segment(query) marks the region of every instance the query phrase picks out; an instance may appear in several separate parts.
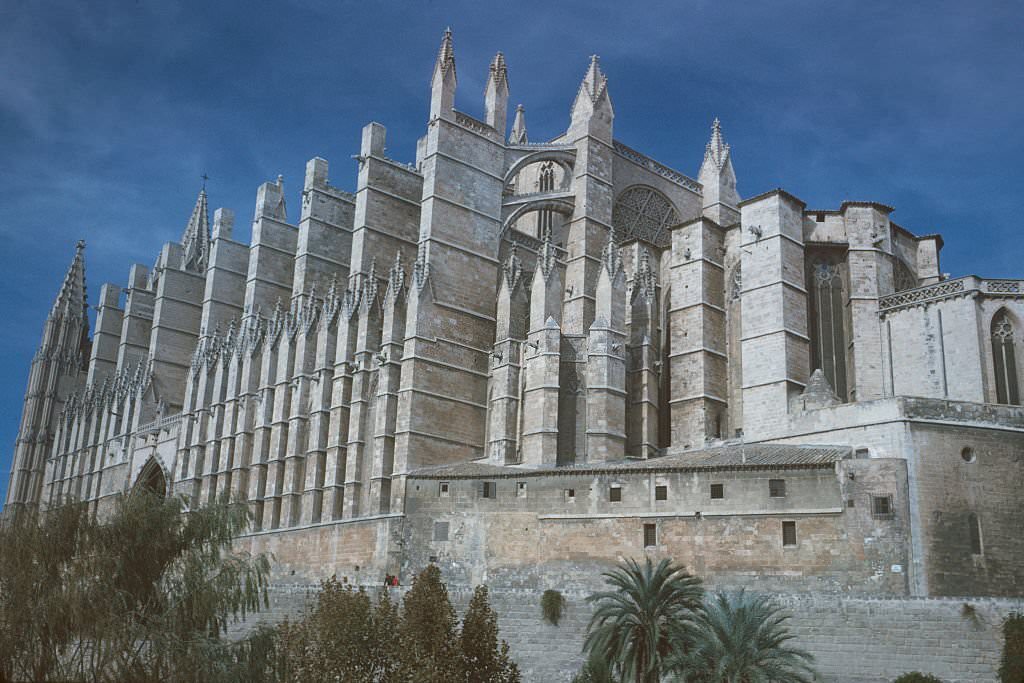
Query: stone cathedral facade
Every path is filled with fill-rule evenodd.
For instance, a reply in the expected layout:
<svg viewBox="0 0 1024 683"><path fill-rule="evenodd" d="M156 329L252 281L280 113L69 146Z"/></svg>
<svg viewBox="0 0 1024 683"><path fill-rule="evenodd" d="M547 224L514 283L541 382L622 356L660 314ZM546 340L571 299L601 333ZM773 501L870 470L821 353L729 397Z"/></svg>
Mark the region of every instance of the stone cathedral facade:
<svg viewBox="0 0 1024 683"><path fill-rule="evenodd" d="M456 65L450 33L445 33L432 75L428 119L413 164L386 157L384 126L372 122L363 129L354 193L332 186L324 159L309 160L300 193L289 194L281 177L258 187L249 244L233 239L234 213L217 208L210 223L206 189L200 194L180 240L165 244L151 267L133 264L124 283L101 285L90 330L83 244L79 243L32 362L6 507L50 506L71 496L102 508L140 486L183 496L195 507L226 493L249 502L255 528L239 542L275 553L281 572L313 580L333 574L374 583L387 572L407 577L428 562L440 564L452 582L538 587L599 581L599 570L621 557L657 553L674 556L713 583L778 590L888 595L1016 595L1024 583L1024 417L1019 390L1024 380L1024 281L947 276L940 271L941 236L912 232L892 220L893 208L867 200L816 210L781 188L742 198L723 129L715 120L695 179L615 139L609 83L593 57L574 97L566 131L548 142L529 138L523 106L510 110L508 69L500 52L491 63L480 119L455 110ZM682 133L697 157L705 136Z"/></svg>

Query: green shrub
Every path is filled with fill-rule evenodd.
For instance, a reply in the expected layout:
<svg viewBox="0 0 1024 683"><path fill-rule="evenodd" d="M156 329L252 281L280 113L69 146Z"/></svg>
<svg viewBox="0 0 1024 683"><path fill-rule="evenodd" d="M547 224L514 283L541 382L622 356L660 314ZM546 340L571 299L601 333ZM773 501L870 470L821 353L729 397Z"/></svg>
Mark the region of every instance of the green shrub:
<svg viewBox="0 0 1024 683"><path fill-rule="evenodd" d="M541 601L542 613L544 620L556 626L558 625L563 613L565 604L565 600L563 596L559 591L549 589L544 591Z"/></svg>
<svg viewBox="0 0 1024 683"><path fill-rule="evenodd" d="M897 678L893 683L942 683L942 680L932 675L915 671L906 673Z"/></svg>
<svg viewBox="0 0 1024 683"><path fill-rule="evenodd" d="M1024 683L1024 613L1011 613L1003 623L1004 644L999 672L999 676L1002 683Z"/></svg>

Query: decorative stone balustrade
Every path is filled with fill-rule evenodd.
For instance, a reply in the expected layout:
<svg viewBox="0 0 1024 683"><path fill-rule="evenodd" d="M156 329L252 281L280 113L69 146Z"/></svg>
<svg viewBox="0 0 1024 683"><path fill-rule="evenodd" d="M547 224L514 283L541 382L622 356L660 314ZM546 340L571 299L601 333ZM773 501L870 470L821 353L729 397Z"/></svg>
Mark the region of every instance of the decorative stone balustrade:
<svg viewBox="0 0 1024 683"><path fill-rule="evenodd" d="M700 183L648 157L618 141L614 141L615 152L621 156L681 186L698 194L702 194L703 188Z"/></svg>
<svg viewBox="0 0 1024 683"><path fill-rule="evenodd" d="M923 287L902 291L879 299L879 313L884 314L911 307L959 297L981 295L995 297L1024 297L1024 280L984 279L972 275L960 278L947 280Z"/></svg>

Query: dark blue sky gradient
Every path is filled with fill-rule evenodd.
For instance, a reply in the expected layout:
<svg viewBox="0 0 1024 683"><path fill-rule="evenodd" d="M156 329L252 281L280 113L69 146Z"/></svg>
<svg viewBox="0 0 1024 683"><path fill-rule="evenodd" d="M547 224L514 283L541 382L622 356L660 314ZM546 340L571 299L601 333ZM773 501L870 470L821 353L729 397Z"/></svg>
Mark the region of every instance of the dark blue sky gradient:
<svg viewBox="0 0 1024 683"><path fill-rule="evenodd" d="M781 185L814 208L836 208L843 199L875 200L896 206L895 221L915 232L944 234L943 270L955 275L1024 276L1018 213L1024 154L1024 38L1024 2L751 2L715 1L445 3L427 0L279 0L271 2L0 0L0 317L6 325L0 344L0 501L5 490L27 373L48 310L79 238L84 238L91 303L103 282L123 283L133 261L151 265L163 242L180 237L206 171L211 205L235 209L240 239L247 239L257 184L284 174L290 218L297 214L304 162L315 155L331 161L331 183L353 190L360 128L371 119L388 126L388 155L409 162L425 127L430 73L442 30L453 26L459 86L455 106L480 117L488 63L497 49L507 54L512 103L524 103L531 139L542 140L562 132L590 53L601 55L615 109L615 138L695 177L713 116L721 117L744 198Z"/></svg>

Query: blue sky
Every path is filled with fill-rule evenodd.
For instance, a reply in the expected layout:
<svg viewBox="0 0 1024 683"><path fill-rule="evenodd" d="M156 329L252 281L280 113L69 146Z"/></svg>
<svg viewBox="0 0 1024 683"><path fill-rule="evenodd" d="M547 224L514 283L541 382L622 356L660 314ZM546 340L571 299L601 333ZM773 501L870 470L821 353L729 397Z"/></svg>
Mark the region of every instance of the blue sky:
<svg viewBox="0 0 1024 683"><path fill-rule="evenodd" d="M1024 4L1017 2L756 2L713 1L448 3L437 0L292 0L232 2L0 0L0 317L6 324L0 347L0 496L4 494L29 363L77 238L87 239L87 279L93 304L101 282L124 283L131 262L152 263L162 243L181 235L205 171L212 205L233 208L245 238L257 184L283 174L290 207L297 208L305 160L317 155L331 161L331 183L352 189L361 126L374 119L388 126L389 156L410 162L426 121L429 79L440 35L447 24L454 30L459 109L480 116L487 65L497 49L506 52L512 102L525 104L530 137L541 140L561 132L590 54L599 53L616 110L615 137L695 177L712 118L719 116L732 149L741 195L750 196L781 185L814 208L835 208L844 199L877 200L897 207L893 219L916 233L944 233L943 270L954 275L1023 276L1016 217L1024 166L1024 39Z"/></svg>

